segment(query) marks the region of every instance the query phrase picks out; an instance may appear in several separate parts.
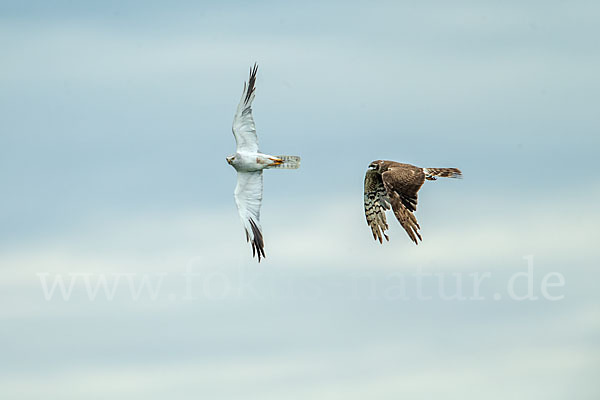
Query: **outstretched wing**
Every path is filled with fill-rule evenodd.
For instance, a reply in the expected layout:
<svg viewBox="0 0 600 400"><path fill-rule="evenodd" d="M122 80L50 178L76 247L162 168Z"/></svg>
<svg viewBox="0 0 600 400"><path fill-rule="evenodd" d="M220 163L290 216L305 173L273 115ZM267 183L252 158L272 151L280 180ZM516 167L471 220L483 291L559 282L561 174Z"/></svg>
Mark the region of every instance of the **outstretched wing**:
<svg viewBox="0 0 600 400"><path fill-rule="evenodd" d="M415 244L419 244L417 238L422 241L422 238L418 231L420 227L415 216L403 203L400 197L396 192L390 198L390 202L395 215L397 219L408 235Z"/></svg>
<svg viewBox="0 0 600 400"><path fill-rule="evenodd" d="M251 106L255 96L255 86L257 70L257 63L250 70L250 75L248 84L244 83L244 90L239 104L234 117L232 129L236 142L238 152L242 151L247 152L258 152L258 139L254 121L252 115L252 110Z"/></svg>
<svg viewBox="0 0 600 400"><path fill-rule="evenodd" d="M260 209L262 200L263 186L263 178L262 171L254 172L244 172L238 171L236 188L234 194L235 199L239 214L245 229L247 241L252 244L253 258L258 253L258 261L265 257L262 230L260 224Z"/></svg>
<svg viewBox="0 0 600 400"><path fill-rule="evenodd" d="M417 208L418 191L425 181L425 175L422 169L408 164L403 164L397 163L382 174L382 180L389 200L395 215L397 219L408 235L415 244L419 244L417 239L422 240L421 236L418 231L420 227L413 213Z"/></svg>
<svg viewBox="0 0 600 400"><path fill-rule="evenodd" d="M382 243L383 236L388 242L389 239L385 232L389 228L386 220L385 211L391 207L386 198L386 190L383 183L381 175L375 171L370 169L365 173L364 192L364 206L367 223L372 231L374 239Z"/></svg>

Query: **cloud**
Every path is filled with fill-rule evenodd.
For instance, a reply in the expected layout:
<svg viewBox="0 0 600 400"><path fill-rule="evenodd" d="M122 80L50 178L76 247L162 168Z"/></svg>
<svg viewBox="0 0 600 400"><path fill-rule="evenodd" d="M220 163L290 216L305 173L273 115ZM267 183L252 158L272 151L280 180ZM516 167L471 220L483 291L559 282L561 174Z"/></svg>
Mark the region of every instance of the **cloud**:
<svg viewBox="0 0 600 400"><path fill-rule="evenodd" d="M597 267L598 183L595 179L598 57L594 51L599 7L591 4L433 2L361 4L332 2L281 4L114 2L99 5L62 2L31 8L19 2L3 4L0 44L3 49L0 106L5 110L0 141L0 179L3 183L0 259L0 301L3 395L12 398L252 398L509 398L598 398L594 373L598 358ZM268 258L261 265L252 260L231 196L235 176L222 159L234 148L229 126L248 67L256 60L261 66L255 112L263 150L302 155L303 168L291 174L271 172L266 180L263 217ZM391 158L424 166L457 166L465 171L465 180L428 183L420 193L418 216L425 242L415 247L390 214L391 242L383 245L373 242L362 211L362 177L370 159ZM486 271L493 275L484 285L486 301L406 300L388 295L399 277L406 277L409 294L414 295L416 270L451 277ZM535 289L548 271L564 275L563 301L494 301L514 272L527 271L526 255L535 255ZM119 276L165 276L158 298L128 298L126 277L113 300L88 299L82 277ZM71 299L44 300L39 273L79 278ZM184 301L186 268L193 268L196 300ZM435 294L436 281L424 288Z"/></svg>
<svg viewBox="0 0 600 400"><path fill-rule="evenodd" d="M208 357L180 362L101 364L81 366L76 370L56 368L53 372L36 375L36 386L24 377L13 374L6 375L2 381L4 394L16 398L34 398L51 393L64 399L79 398L84 392L90 399L123 396L132 399L161 399L176 394L183 399L201 396L224 399L244 397L269 399L298 398L329 399L333 398L360 399L370 396L390 399L405 396L420 399L444 397L467 399L503 399L516 393L535 398L547 398L568 388L572 394L582 397L592 396L596 390L588 384L589 375L598 359L597 347L575 348L567 338L559 342L531 345L535 337L544 337L548 326L562 329L570 321L551 318L527 331L506 326L497 321L491 326L515 335L513 339L481 337L477 320L472 320L460 330L450 328L445 333L447 344L430 345L431 331L420 336L409 329L397 335L400 340L380 339L377 344L368 342L353 347L335 348L321 348L313 341L303 350L289 348L278 354L270 354L268 344L252 353L244 352L217 359ZM264 332L273 342L275 337Z"/></svg>
<svg viewBox="0 0 600 400"><path fill-rule="evenodd" d="M520 203L519 209L508 206L504 199L483 197L477 198L460 196L442 199L431 191L428 198L423 197L417 214L424 239L418 246L412 245L392 214L388 215L391 241L382 245L374 241L365 223L361 198L336 197L311 197L282 205L270 203L262 217L267 247L267 265L281 265L286 269L316 268L337 271L349 268L371 270L422 267L456 270L470 269L519 268L524 255L536 254L555 265L572 260L591 260L597 255L594 250L594 234L600 215L594 209L582 208L571 210L564 219L563 204L574 203L577 199L549 197L540 202ZM234 204L205 211L192 209L154 214L138 213L124 219L92 220L72 231L33 243L23 242L12 250L6 249L2 254L2 264L15 280L6 279L11 285L29 280L35 272L53 272L162 271L184 267L189 260L200 260L199 265L211 268L253 263ZM485 207L464 207L468 203Z"/></svg>

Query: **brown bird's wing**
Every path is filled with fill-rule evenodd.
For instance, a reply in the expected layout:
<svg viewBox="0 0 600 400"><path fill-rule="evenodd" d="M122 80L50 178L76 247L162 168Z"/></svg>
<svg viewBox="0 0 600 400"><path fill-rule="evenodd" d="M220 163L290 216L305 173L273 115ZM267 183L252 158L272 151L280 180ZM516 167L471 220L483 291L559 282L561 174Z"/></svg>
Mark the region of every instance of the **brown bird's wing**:
<svg viewBox="0 0 600 400"><path fill-rule="evenodd" d="M364 184L364 206L367 223L371 229L374 239L382 243L383 237L389 241L389 239L385 232L389 228L386 220L385 211L390 209L390 205L386 199L387 193L383 183L381 175L377 172L370 169L366 172Z"/></svg>
<svg viewBox="0 0 600 400"><path fill-rule="evenodd" d="M407 164L396 163L396 164L388 168L388 170L382 174L382 181L387 192L387 196L390 202L395 215L401 225L415 244L419 244L417 239L422 240L421 236L418 231L420 227L413 213L416 210L418 197L417 193L425 181L425 175L421 168Z"/></svg>

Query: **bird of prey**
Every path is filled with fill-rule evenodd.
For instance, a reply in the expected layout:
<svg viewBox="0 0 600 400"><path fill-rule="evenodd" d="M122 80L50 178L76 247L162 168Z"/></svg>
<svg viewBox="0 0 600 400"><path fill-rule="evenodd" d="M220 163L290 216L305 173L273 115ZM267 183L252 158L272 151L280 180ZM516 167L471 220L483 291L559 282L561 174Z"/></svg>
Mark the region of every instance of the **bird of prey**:
<svg viewBox="0 0 600 400"><path fill-rule="evenodd" d="M461 170L454 168L421 168L413 165L384 160L377 160L370 164L365 176L364 189L364 206L367 223L371 229L375 240L383 243L383 236L389 242L389 238L385 232L389 228L386 219L385 211L390 209L390 205L397 219L413 242L417 245L422 238L418 231L420 227L413 213L416 209L417 203L417 193L426 180L435 180L439 177L456 178L462 178Z"/></svg>
<svg viewBox="0 0 600 400"><path fill-rule="evenodd" d="M256 76L258 67L255 63L250 70L249 82L245 83L241 99L234 116L232 129L236 142L236 153L226 158L227 162L237 171L237 184L234 195L239 214L245 229L247 241L251 243L253 256L257 256L259 262L265 257L263 236L260 221L260 212L263 190L263 170L272 168L297 169L300 165L300 157L294 156L275 156L264 154L259 151L258 139L251 108L255 95Z"/></svg>

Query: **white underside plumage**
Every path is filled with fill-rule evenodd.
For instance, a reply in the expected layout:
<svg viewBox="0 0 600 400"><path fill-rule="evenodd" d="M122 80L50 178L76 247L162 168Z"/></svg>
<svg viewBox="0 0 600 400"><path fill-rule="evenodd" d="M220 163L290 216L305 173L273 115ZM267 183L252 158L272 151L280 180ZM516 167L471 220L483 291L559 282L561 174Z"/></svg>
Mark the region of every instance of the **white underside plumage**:
<svg viewBox="0 0 600 400"><path fill-rule="evenodd" d="M232 165L237 171L248 172L252 172L261 171L265 169L275 165L274 161L277 157L262 153L258 152L238 151L235 156L235 159Z"/></svg>

